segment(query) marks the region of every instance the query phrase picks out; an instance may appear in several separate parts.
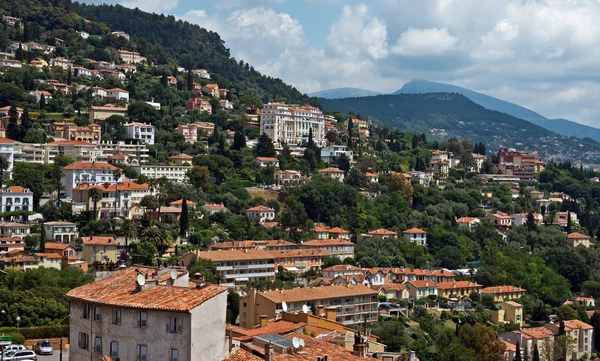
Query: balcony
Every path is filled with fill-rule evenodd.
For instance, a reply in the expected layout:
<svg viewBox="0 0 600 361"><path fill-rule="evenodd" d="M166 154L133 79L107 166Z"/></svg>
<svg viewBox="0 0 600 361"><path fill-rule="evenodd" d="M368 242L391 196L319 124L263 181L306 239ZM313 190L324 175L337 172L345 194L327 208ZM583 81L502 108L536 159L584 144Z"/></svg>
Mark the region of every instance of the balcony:
<svg viewBox="0 0 600 361"><path fill-rule="evenodd" d="M272 271L270 272L259 272L255 273L233 274L227 274L224 276L228 279L234 278L253 278L264 277L266 278L270 277L274 277L274 272Z"/></svg>

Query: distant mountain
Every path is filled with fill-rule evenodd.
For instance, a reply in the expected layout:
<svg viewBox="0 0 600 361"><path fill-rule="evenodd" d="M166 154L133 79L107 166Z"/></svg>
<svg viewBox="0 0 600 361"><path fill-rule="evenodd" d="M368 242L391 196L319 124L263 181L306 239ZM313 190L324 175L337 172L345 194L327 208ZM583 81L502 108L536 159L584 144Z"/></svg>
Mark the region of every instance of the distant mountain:
<svg viewBox="0 0 600 361"><path fill-rule="evenodd" d="M589 137L600 142L600 129L584 125L564 119L549 119L531 110L515 104L464 88L454 85L417 79L407 83L400 89L392 94L417 94L441 92L462 94L474 102L486 108L511 115L531 122L562 135L574 136L582 138Z"/></svg>
<svg viewBox="0 0 600 361"><path fill-rule="evenodd" d="M357 97L372 96L381 94L381 93L369 90L347 87L343 87L345 88L340 88L324 90L308 94L309 96L314 97L329 99L335 99L344 98Z"/></svg>
<svg viewBox="0 0 600 361"><path fill-rule="evenodd" d="M473 142L484 141L488 150L495 151L502 147L513 147L528 151L537 151L543 159L570 160L593 164L600 164L600 143L588 138L581 139L560 135L528 121L501 112L490 110L457 93L429 93L425 94L405 94L339 99L319 99L324 110L336 109L345 114L351 110L363 116L369 116L375 123L387 125L412 133L425 133L428 138L440 141L452 137L461 139L465 138Z"/></svg>

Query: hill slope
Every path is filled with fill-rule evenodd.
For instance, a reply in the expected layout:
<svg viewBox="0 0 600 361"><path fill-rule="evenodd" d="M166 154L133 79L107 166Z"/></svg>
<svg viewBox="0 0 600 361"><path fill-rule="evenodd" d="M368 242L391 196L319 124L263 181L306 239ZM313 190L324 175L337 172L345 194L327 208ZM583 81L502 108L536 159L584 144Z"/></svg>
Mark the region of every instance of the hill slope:
<svg viewBox="0 0 600 361"><path fill-rule="evenodd" d="M600 142L600 129L581 124L564 119L550 119L522 106L454 85L424 80L420 79L416 79L407 83L400 89L392 94L417 94L441 92L454 93L462 94L474 102L488 109L498 111L504 113L526 120L562 135L573 136L582 138L589 137Z"/></svg>
<svg viewBox="0 0 600 361"><path fill-rule="evenodd" d="M562 136L532 123L506 114L484 108L462 95L454 93L429 93L421 94L383 95L370 97L339 99L320 99L324 110L339 110L345 113L351 110L363 116L370 116L376 123L384 124L414 133L426 133L430 139L442 140L450 137L465 138L473 142L483 141L492 152L501 147L512 147L532 151L536 150L545 159L569 159L589 163L600 164L600 144L593 140Z"/></svg>
<svg viewBox="0 0 600 361"><path fill-rule="evenodd" d="M345 88L340 88L324 90L308 94L309 96L313 97L329 99L337 99L342 98L357 97L372 96L381 94L381 93L369 90L362 89L349 87L343 87Z"/></svg>

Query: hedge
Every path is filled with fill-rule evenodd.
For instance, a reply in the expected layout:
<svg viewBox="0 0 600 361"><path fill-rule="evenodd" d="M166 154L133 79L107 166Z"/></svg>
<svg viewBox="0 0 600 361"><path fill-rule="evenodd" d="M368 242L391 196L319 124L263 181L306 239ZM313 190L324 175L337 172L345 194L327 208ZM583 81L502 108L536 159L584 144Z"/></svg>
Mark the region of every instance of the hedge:
<svg viewBox="0 0 600 361"><path fill-rule="evenodd" d="M69 325L61 325L57 326L52 326L30 327L23 327L19 328L18 332L26 338L24 339L44 339L64 337L69 337ZM17 327L4 327L0 329L0 334L6 334L17 333Z"/></svg>

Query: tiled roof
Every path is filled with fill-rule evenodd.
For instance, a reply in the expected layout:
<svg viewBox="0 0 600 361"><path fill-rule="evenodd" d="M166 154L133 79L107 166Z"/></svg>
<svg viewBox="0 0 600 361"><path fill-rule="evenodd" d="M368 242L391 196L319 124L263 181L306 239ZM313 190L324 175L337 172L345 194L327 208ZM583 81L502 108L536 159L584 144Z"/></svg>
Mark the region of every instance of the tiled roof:
<svg viewBox="0 0 600 361"><path fill-rule="evenodd" d="M457 219L457 223L471 223L479 219L475 217L461 217Z"/></svg>
<svg viewBox="0 0 600 361"><path fill-rule="evenodd" d="M183 199L179 199L181 200L177 200L170 203L170 205L182 205L183 203ZM190 201L191 200L186 200L186 203L189 205L196 205L196 202Z"/></svg>
<svg viewBox="0 0 600 361"><path fill-rule="evenodd" d="M53 242L48 242L43 246L45 247L44 250L63 250L68 247L74 247L70 245L69 244Z"/></svg>
<svg viewBox="0 0 600 361"><path fill-rule="evenodd" d="M319 173L344 173L344 171L338 168L333 167L329 167L329 168L322 169L317 171Z"/></svg>
<svg viewBox="0 0 600 361"><path fill-rule="evenodd" d="M278 162L279 160L277 158L273 157L257 157L257 160L261 162Z"/></svg>
<svg viewBox="0 0 600 361"><path fill-rule="evenodd" d="M29 228L29 225L20 223L12 222L0 222L0 227L4 227L23 228Z"/></svg>
<svg viewBox="0 0 600 361"><path fill-rule="evenodd" d="M102 162L75 162L73 163L68 165L63 168L66 170L75 170L92 169L101 170L106 169L111 170L115 170L120 169L108 163Z"/></svg>
<svg viewBox="0 0 600 361"><path fill-rule="evenodd" d="M71 226L75 226L76 224L71 222L65 221L54 221L50 222L43 222L44 226L63 226L67 225Z"/></svg>
<svg viewBox="0 0 600 361"><path fill-rule="evenodd" d="M15 144L18 142L14 140L8 138L0 137L0 144Z"/></svg>
<svg viewBox="0 0 600 361"><path fill-rule="evenodd" d="M269 300L275 303L288 302L308 301L335 298L368 295L376 296L377 292L361 284L350 284L348 285L334 285L315 287L298 288L289 290L279 290L263 292L259 294Z"/></svg>
<svg viewBox="0 0 600 361"><path fill-rule="evenodd" d="M268 323L265 327L257 327L252 329L248 329L241 327L230 325L225 326L227 331L231 329L233 333L236 333L245 336L257 336L269 334L286 334L297 330L305 326L307 324L302 322L298 323L287 321L282 320L279 320Z"/></svg>
<svg viewBox="0 0 600 361"><path fill-rule="evenodd" d="M75 288L67 293L67 297L71 299L77 299L90 302L115 306L119 307L130 308L184 312L189 311L221 293L226 292L228 288L215 285L210 285L203 289L183 287L159 285L135 293L137 271L131 267L107 278ZM143 273L152 273L152 269L136 268Z"/></svg>
<svg viewBox="0 0 600 361"><path fill-rule="evenodd" d="M248 209L247 211L258 212L272 212L275 210L272 208L260 205L259 206L253 207Z"/></svg>
<svg viewBox="0 0 600 361"><path fill-rule="evenodd" d="M339 227L335 227L330 229L329 228L329 233L340 234L349 234L349 232Z"/></svg>
<svg viewBox="0 0 600 361"><path fill-rule="evenodd" d="M101 190L106 193L121 191L144 190L149 189L149 185L145 183L143 184L138 184L134 182L122 182L117 185L113 184L109 184L108 187L101 185L93 185L86 183L81 183L76 187L71 190L78 191L84 191L88 190L92 188L97 188Z"/></svg>
<svg viewBox="0 0 600 361"><path fill-rule="evenodd" d="M500 294L505 293L526 292L526 290L522 288L514 286L507 285L504 285L500 286L496 286L483 288L481 291L483 293Z"/></svg>
<svg viewBox="0 0 600 361"><path fill-rule="evenodd" d="M380 289L389 290L401 291L405 289L406 285L401 283L387 283L389 284L385 284L379 287Z"/></svg>
<svg viewBox="0 0 600 361"><path fill-rule="evenodd" d="M260 225L264 228L272 228L278 226L279 223L277 222L265 222Z"/></svg>
<svg viewBox="0 0 600 361"><path fill-rule="evenodd" d="M582 321L578 320L566 320L568 321L564 321L565 327L569 327L573 329L593 329L594 327Z"/></svg>
<svg viewBox="0 0 600 361"><path fill-rule="evenodd" d="M397 235L397 233L383 228L379 228L381 229L378 229L371 231L368 232L367 235L372 235L376 236L381 235Z"/></svg>
<svg viewBox="0 0 600 361"><path fill-rule="evenodd" d="M416 288L424 288L437 287L437 285L435 282L428 280L417 280L413 281L410 281L406 283Z"/></svg>
<svg viewBox="0 0 600 361"><path fill-rule="evenodd" d="M454 289L459 288L457 289L466 288L482 288L483 286L479 284L468 281L457 281L453 282L441 282L437 283L438 289L444 290L447 289Z"/></svg>
<svg viewBox="0 0 600 361"><path fill-rule="evenodd" d="M426 234L426 232L418 228L413 228L403 231L403 234Z"/></svg>
<svg viewBox="0 0 600 361"><path fill-rule="evenodd" d="M544 327L533 327L535 328L530 328L522 329L523 333L528 335L533 338L537 339L541 339L549 337L554 337L554 333L550 330Z"/></svg>
<svg viewBox="0 0 600 361"><path fill-rule="evenodd" d="M193 156L183 153L169 157L171 158L168 159L193 159Z"/></svg>
<svg viewBox="0 0 600 361"><path fill-rule="evenodd" d="M296 249L294 250L273 250L268 252L275 258L278 259L286 258L303 257L319 256L324 257L330 254L324 250L306 249Z"/></svg>
<svg viewBox="0 0 600 361"><path fill-rule="evenodd" d="M113 237L107 237L92 236L88 237L83 237L82 240L84 245L117 245L117 244Z"/></svg>
<svg viewBox="0 0 600 361"><path fill-rule="evenodd" d="M215 244L210 247L212 249L220 249L243 248L256 248L262 246L270 247L273 246L296 246L296 244L285 240L247 240L245 241L238 241L220 242Z"/></svg>
<svg viewBox="0 0 600 361"><path fill-rule="evenodd" d="M211 210L226 210L228 209L221 204L208 204L208 203L203 206L209 208Z"/></svg>
<svg viewBox="0 0 600 361"><path fill-rule="evenodd" d="M573 232L573 233L568 234L567 237L569 239L590 239L591 237L577 232Z"/></svg>
<svg viewBox="0 0 600 361"><path fill-rule="evenodd" d="M264 357L263 357L256 355L249 351L243 348L238 348L238 349L234 351L227 357L222 361L260 361L264 360Z"/></svg>
<svg viewBox="0 0 600 361"><path fill-rule="evenodd" d="M360 271L361 269L355 266L351 265L336 265L323 269L323 271L331 271L336 272L353 270L354 271Z"/></svg>
<svg viewBox="0 0 600 361"><path fill-rule="evenodd" d="M1 190L2 193L26 193L26 190L27 190L27 193L31 193L30 191L20 186L10 186Z"/></svg>
<svg viewBox="0 0 600 361"><path fill-rule="evenodd" d="M354 247L354 243L350 241L343 239L324 239L320 240L312 240L304 242L299 246L303 247L301 246L308 247L315 247L338 246L350 246Z"/></svg>
<svg viewBox="0 0 600 361"><path fill-rule="evenodd" d="M56 259L60 259L63 258L59 255L55 253L36 253L35 256L38 257L51 258Z"/></svg>
<svg viewBox="0 0 600 361"><path fill-rule="evenodd" d="M250 249L246 250L234 250L212 251L195 251L196 256L200 259L209 259L215 262L231 261L240 260L269 260L274 258L274 255L267 251L261 250Z"/></svg>
<svg viewBox="0 0 600 361"><path fill-rule="evenodd" d="M48 144L60 146L69 146L74 145L90 147L95 147L95 145L87 142L76 140L68 140L64 141L56 141L48 143Z"/></svg>

